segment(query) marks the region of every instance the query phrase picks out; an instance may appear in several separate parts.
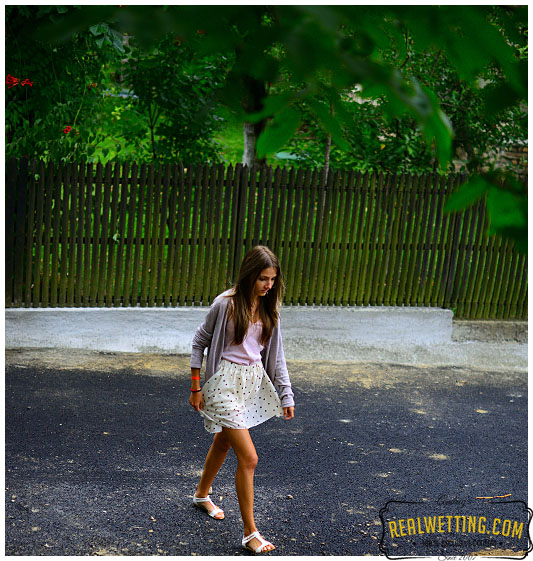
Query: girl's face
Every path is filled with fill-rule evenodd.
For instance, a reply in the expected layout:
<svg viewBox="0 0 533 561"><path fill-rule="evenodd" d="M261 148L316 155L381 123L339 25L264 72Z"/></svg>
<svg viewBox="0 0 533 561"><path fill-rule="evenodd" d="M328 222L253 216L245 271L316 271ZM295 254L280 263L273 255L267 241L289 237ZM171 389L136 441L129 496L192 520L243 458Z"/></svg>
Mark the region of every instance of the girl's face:
<svg viewBox="0 0 533 561"><path fill-rule="evenodd" d="M277 273L275 268L270 267L262 270L254 286L254 296L265 296L269 290L273 287L274 283Z"/></svg>

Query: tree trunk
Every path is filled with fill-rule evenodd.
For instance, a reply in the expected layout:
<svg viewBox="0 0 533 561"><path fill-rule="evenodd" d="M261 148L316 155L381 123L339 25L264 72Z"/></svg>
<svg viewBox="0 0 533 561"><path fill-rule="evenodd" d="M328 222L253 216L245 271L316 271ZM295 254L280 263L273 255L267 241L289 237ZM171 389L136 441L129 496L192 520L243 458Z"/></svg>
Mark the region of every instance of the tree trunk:
<svg viewBox="0 0 533 561"><path fill-rule="evenodd" d="M242 159L242 163L251 167L255 164L255 156L256 152L255 149L257 138L255 133L253 124L251 123L245 122L243 126L244 144L244 151Z"/></svg>
<svg viewBox="0 0 533 561"><path fill-rule="evenodd" d="M257 139L266 126L266 118L258 123L251 123L245 122L243 126L244 148L242 163L251 167L255 165L266 165L267 161L266 156L257 160L256 153L256 149Z"/></svg>
<svg viewBox="0 0 533 561"><path fill-rule="evenodd" d="M265 128L267 123L267 117L256 123L245 122L243 127L244 145L244 150L242 163L247 165L251 168L254 164L266 165L266 158L257 159L256 154L256 145L258 137ZM263 108L262 100L266 95L265 83L247 75L241 77L245 92L242 99L242 105L244 110L248 113L260 112Z"/></svg>
<svg viewBox="0 0 533 561"><path fill-rule="evenodd" d="M332 137L330 132L327 137L326 143L325 156L325 181L327 182L329 171L330 157ZM333 118L334 116L334 109L333 104L330 100L330 113Z"/></svg>
<svg viewBox="0 0 533 561"><path fill-rule="evenodd" d="M328 136L326 140L325 159L325 172L326 182L329 171L330 156L331 146L331 134L328 134Z"/></svg>

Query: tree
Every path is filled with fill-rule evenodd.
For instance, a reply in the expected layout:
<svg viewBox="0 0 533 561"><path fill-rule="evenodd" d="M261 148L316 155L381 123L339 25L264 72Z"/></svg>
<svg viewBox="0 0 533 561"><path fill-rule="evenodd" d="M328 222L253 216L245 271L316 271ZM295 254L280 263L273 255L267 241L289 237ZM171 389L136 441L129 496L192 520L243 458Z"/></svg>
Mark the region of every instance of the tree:
<svg viewBox="0 0 533 561"><path fill-rule="evenodd" d="M44 157L56 160L79 159L86 155L85 146L97 143L98 115L102 114L108 100L103 96L104 65L116 56L113 51L100 49L97 42L105 40L87 29L71 37L67 43L56 44L35 41L28 27L33 23L41 24L46 21L57 22L62 13L67 13L67 8L59 6L6 6L6 69L10 75L21 80L28 79L32 85L8 87L6 94L6 156Z"/></svg>
<svg viewBox="0 0 533 561"><path fill-rule="evenodd" d="M267 54L273 44L282 44L286 55L284 62L294 80L307 86L289 96L269 96L264 99L262 111L241 116L258 123L267 116L274 118L264 132L265 140L262 152L267 153L278 147L298 127L299 121L294 103L318 93L317 72L327 68L333 75L332 87L327 91L341 121L348 117L340 105L337 93L358 83L362 84L366 95L383 95L387 100L387 113L393 117L408 111L419 123L429 143L435 139L439 160L443 169L450 158L452 131L449 121L439 106L435 93L414 78L403 76L397 67L379 57L379 49L390 47L391 37L401 56L405 55L403 30L407 28L420 48L441 47L462 78L472 83L487 64L495 62L505 76L499 98L493 97L487 107L491 111L504 109L520 98L525 99L527 90L526 66L513 58L513 50L499 31L486 19L490 13L487 7L457 6L272 6L268 8L259 6L166 6L162 7L128 6L122 7L86 6L66 14L60 24L44 26L36 34L48 40L66 38L91 23L113 18L118 29L132 33L142 45L150 45L156 37L175 30L187 39L202 29L204 37L199 54L232 51L239 53L230 77L250 76L267 83L277 76L278 62ZM228 80L224 93L226 101L238 111L241 98L239 81ZM342 140L330 114L324 112L318 117L341 145ZM512 11L514 19L524 24L527 11L518 7ZM502 16L502 28L511 33L514 28L510 16ZM143 24L148 16L153 24L149 28Z"/></svg>
<svg viewBox="0 0 533 561"><path fill-rule="evenodd" d="M396 48L379 51L380 57L397 66L408 76L414 76L420 83L436 92L441 106L446 110L455 133L452 143L452 154L466 156L462 171L479 172L490 167L490 150L504 144L520 144L527 142L526 113L522 103L518 102L499 115L485 114L484 108L486 92L499 87L503 79L492 65L479 75L478 82L471 85L461 79L441 50L419 51L407 29L404 32L405 56L401 59ZM427 172L434 168L434 156L429 145L425 144L414 117L407 115L388 118L384 108L385 97L369 98L358 88L345 92L341 97L346 112L351 115L350 127L343 127L342 134L350 146L348 150L341 150L337 147L331 148L331 161L334 166L361 170ZM300 105L303 118L300 128L290 141L288 148L301 161L317 165L325 164L325 154L329 153L328 131L322 129L309 105L305 102ZM327 106L327 100L322 95L318 100ZM456 168L450 164L450 172ZM290 87L286 82L283 87Z"/></svg>
<svg viewBox="0 0 533 561"><path fill-rule="evenodd" d="M96 161L104 159L171 162L179 159L190 162L218 161L217 145L212 139L214 131L220 126L215 110L217 103L215 92L225 79L229 62L224 56L212 55L200 58L195 56L195 36L185 43L170 33L163 37L151 48L144 51L139 49L134 37L121 34L112 27L112 22L100 21L72 34L66 42L54 44L36 39L28 29L34 23L40 26L47 22L57 23L61 16L77 9L73 7L7 6L6 11L7 42L6 65L11 76L29 79L34 84L10 86L6 98L6 155L42 158L57 161Z"/></svg>
<svg viewBox="0 0 533 561"><path fill-rule="evenodd" d="M124 60L124 70L120 82L132 98L134 109L142 115L149 128L151 156L152 161L170 162L180 160L189 163L218 162L218 152L213 137L220 124L216 114L216 91L224 84L230 60L224 55L210 55L200 58L194 56L196 38L186 42L167 33L149 53L143 52L135 44L129 57Z"/></svg>
<svg viewBox="0 0 533 561"><path fill-rule="evenodd" d="M257 142L258 157L276 150L291 138L302 120L296 105L303 101L312 102L315 95L325 95L335 113L335 119L320 105L313 106L317 118L331 134L333 142L342 147L346 146L339 124L350 127L350 118L339 99L339 94L357 83L362 85L365 96L385 99L384 109L388 119L409 115L417 122L426 141L434 150L441 169L445 171L452 154L453 130L449 119L440 106L437 94L413 76L405 76L398 67L379 57L379 52L390 47L391 37L401 59L406 57L405 36L406 28L420 50L442 50L462 80L472 85L488 65L493 64L503 79L499 85L484 95L484 114L499 114L527 97L527 61L515 57L516 46L524 48L524 37L518 30L526 28L527 6L508 6L500 15L500 25L495 27L490 20L491 8L485 6L282 6L253 6L123 6L84 6L65 14L61 21L35 30L37 36L47 41L66 39L79 30L102 21L112 21L115 29L133 34L147 49L159 37L173 30L188 39L202 29L203 39L199 45L198 56L239 50L238 63L228 75L238 77L250 76L265 83L275 82L278 71L277 60L265 55L275 45L281 45L285 54L284 64L292 81L305 85L297 91L268 95L262 100L262 109L251 114L241 108L241 81L229 79L221 91L222 97L244 122L255 123L270 119ZM506 179L506 188L490 176L480 175L476 189L470 183L462 188L464 202L482 194L490 197L494 191L503 191L516 212L508 213L509 217L524 216L522 201ZM332 83L326 89L316 78L323 70L331 71ZM524 225L519 223L520 234L515 239L522 250L526 239ZM242 30L246 32L250 40L243 41Z"/></svg>

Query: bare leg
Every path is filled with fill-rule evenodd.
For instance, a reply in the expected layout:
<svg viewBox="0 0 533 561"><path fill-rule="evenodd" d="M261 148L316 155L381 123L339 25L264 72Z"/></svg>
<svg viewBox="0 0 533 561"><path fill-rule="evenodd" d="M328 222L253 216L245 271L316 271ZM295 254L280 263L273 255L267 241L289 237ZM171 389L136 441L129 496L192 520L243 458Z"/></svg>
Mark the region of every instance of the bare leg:
<svg viewBox="0 0 533 561"><path fill-rule="evenodd" d="M207 497L210 488L216 475L223 463L231 446L230 442L223 431L215 434L212 444L207 454L201 478L197 488L196 497ZM212 509L210 503L202 503L202 505L209 513ZM219 513L214 517L219 518L224 518L223 513Z"/></svg>
<svg viewBox="0 0 533 561"><path fill-rule="evenodd" d="M249 433L248 429L233 429L223 428L223 433L226 433L236 455L238 463L235 481L236 487L244 528L244 535L247 536L257 530L254 519L253 511L254 493L253 482L255 469L258 459L254 444ZM253 548L257 547L262 543L255 538L247 544ZM263 551L274 549L274 545L264 546Z"/></svg>

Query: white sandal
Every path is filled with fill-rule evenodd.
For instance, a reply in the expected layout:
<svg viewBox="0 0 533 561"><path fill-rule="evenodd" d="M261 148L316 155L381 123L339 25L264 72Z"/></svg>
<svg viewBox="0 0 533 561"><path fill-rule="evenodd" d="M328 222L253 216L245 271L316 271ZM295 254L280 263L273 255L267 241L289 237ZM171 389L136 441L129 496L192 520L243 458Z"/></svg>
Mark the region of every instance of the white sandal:
<svg viewBox="0 0 533 561"><path fill-rule="evenodd" d="M214 518L219 513L224 511L218 507L213 503L209 497L196 497L196 495L193 495L193 504L202 510L204 510L210 517ZM200 505L200 503L209 502L214 508L210 511L208 511ZM220 520L224 519L224 517L220 518L215 518Z"/></svg>
<svg viewBox="0 0 533 561"><path fill-rule="evenodd" d="M263 553L267 553L274 550L275 548L269 550L263 551L261 550L267 545L273 545L272 543L267 541L260 535L258 531L254 531L253 533L245 537L243 535L242 544L244 548L254 552L256 554ZM261 543L256 549L254 549L248 545L247 545L253 538L257 538Z"/></svg>

